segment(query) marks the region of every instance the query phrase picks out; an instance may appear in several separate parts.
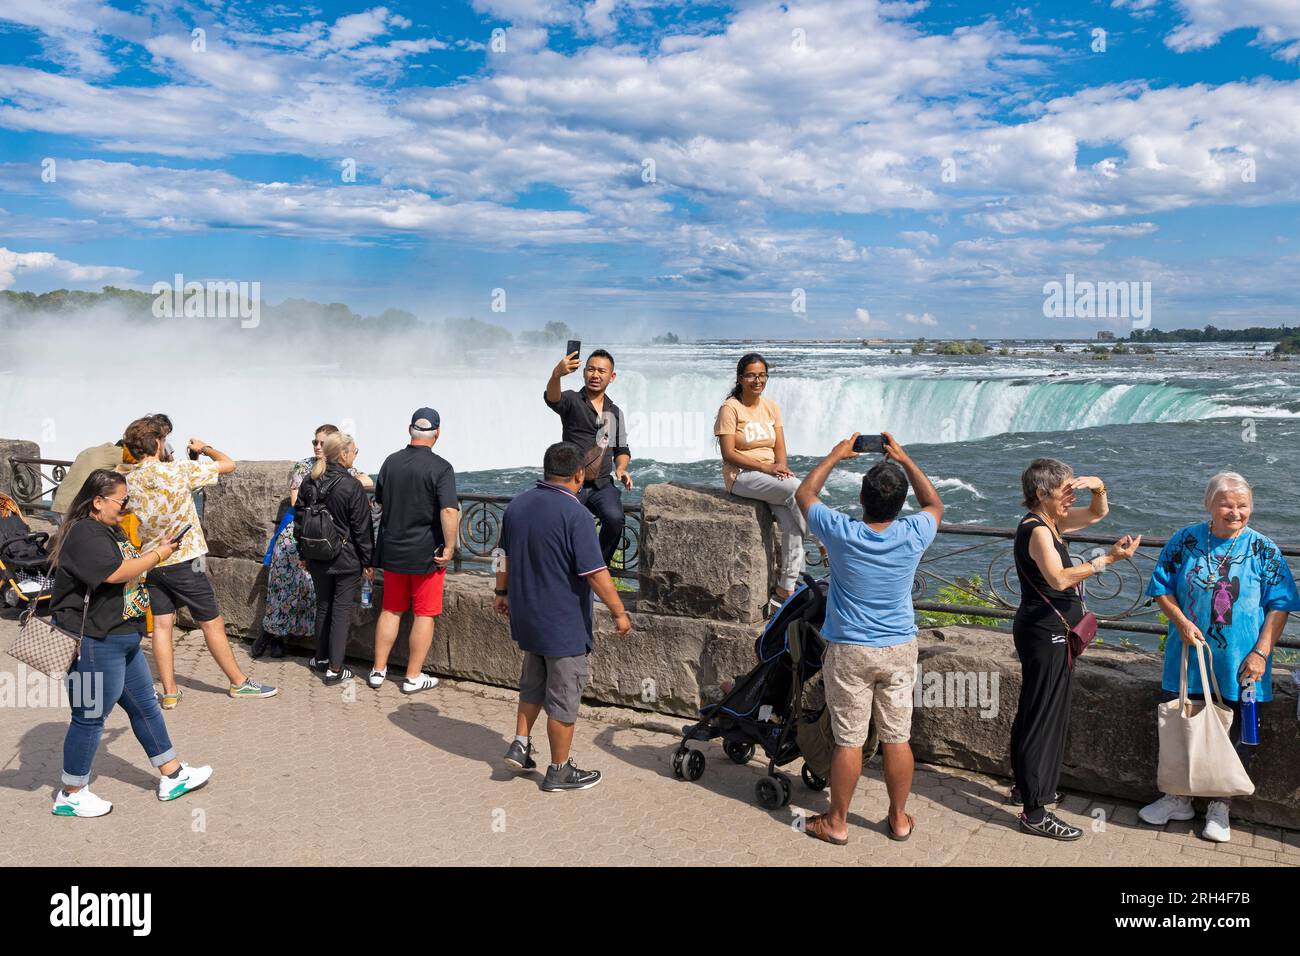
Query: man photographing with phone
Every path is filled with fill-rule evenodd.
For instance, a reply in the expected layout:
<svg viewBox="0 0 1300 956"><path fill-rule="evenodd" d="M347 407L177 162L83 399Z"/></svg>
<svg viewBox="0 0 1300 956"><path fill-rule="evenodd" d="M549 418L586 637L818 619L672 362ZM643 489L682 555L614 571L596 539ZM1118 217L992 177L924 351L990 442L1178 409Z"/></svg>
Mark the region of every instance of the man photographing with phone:
<svg viewBox="0 0 1300 956"><path fill-rule="evenodd" d="M918 563L935 536L945 508L933 484L889 433L863 436L856 434L840 443L803 481L794 495L809 527L829 552L830 576L823 636L828 643L823 658L823 677L835 746L832 758L830 810L807 819L805 833L838 846L848 842L847 812L862 770L862 750L873 719L877 726L889 803L887 834L895 842L909 839L916 822L905 810L915 767L909 741L918 650L911 590ZM886 455L863 476L859 500L864 515L861 522L820 502L817 497L836 465L860 454L855 449L876 446ZM910 483L921 510L900 519Z"/></svg>
<svg viewBox="0 0 1300 956"><path fill-rule="evenodd" d="M622 540L625 519L619 484L630 490L635 486L627 469L631 458L623 412L607 395L607 388L616 378L613 357L603 349L594 350L588 355L584 371L584 388L577 390L561 390L561 378L577 370L580 364L580 341L569 341L571 350L555 367L548 382L544 397L546 404L561 417L563 441L576 445L583 454L585 480L577 499L600 521L599 544L606 566L610 563Z"/></svg>

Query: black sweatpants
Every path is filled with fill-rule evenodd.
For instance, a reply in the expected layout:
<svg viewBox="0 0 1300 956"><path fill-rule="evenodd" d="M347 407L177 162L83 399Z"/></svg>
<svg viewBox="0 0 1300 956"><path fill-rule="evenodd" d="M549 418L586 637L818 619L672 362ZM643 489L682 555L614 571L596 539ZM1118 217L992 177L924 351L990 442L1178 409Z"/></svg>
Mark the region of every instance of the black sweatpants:
<svg viewBox="0 0 1300 956"><path fill-rule="evenodd" d="M581 489L577 497L600 522L599 537L599 545L606 565L610 564L621 542L625 525L625 516L620 489L621 485L615 480L598 489L588 486Z"/></svg>
<svg viewBox="0 0 1300 956"><path fill-rule="evenodd" d="M362 577L360 573L333 575L317 571L309 565L310 573L315 588L316 600L315 628L316 632L316 660L329 659L330 669L337 673L341 672L344 663L346 644L350 631L352 612L359 598Z"/></svg>
<svg viewBox="0 0 1300 956"><path fill-rule="evenodd" d="M1058 788L1069 724L1072 683L1068 660L1068 647L1063 636L1034 627L1017 626L1014 631L1015 648L1022 665L1022 684L1017 712L1012 726L1010 747L1013 772L1027 814L1050 803Z"/></svg>

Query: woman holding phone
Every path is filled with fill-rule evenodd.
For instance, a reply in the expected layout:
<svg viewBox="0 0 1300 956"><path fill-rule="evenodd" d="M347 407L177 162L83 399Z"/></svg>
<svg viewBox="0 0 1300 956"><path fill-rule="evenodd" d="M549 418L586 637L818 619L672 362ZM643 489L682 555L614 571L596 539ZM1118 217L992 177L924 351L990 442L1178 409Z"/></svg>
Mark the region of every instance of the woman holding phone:
<svg viewBox="0 0 1300 956"><path fill-rule="evenodd" d="M735 385L717 413L714 430L721 448L724 483L728 492L743 497L764 501L769 505L782 533L782 551L779 580L770 604L774 611L791 595L804 565L804 538L807 534L806 522L793 497L801 481L788 469L781 411L776 403L763 394L768 380L768 364L761 354L752 351L738 361Z"/></svg>
<svg viewBox="0 0 1300 956"><path fill-rule="evenodd" d="M1063 841L1079 840L1083 833L1046 809L1059 801L1058 787L1069 723L1072 685L1067 632L1081 621L1085 613L1080 585L1112 564L1132 557L1142 538L1125 535L1107 552L1075 566L1062 536L1097 523L1109 514L1107 490L1100 477L1076 476L1067 464L1052 458L1034 459L1022 474L1023 505L1028 511L1018 526L1013 547L1021 600L1013 622L1013 642L1022 667L1022 685L1010 740L1010 755L1015 781L1010 800L1023 806L1018 823L1023 832ZM1090 497L1088 507L1076 507L1077 493L1086 489Z"/></svg>
<svg viewBox="0 0 1300 956"><path fill-rule="evenodd" d="M134 734L160 775L157 798L168 802L205 784L213 772L211 766L192 767L178 760L169 737L145 655L140 646L150 597L144 583L144 574L163 563L176 548L176 539L165 541L141 555L118 526L122 516L129 512L125 477L107 469L93 470L77 494L50 547L55 576L51 605L52 621L66 632L83 635L78 658L68 679L73 715L64 741L62 783L51 810L55 816L96 817L110 813L112 804L88 790L92 765L108 714L119 702L128 715Z"/></svg>

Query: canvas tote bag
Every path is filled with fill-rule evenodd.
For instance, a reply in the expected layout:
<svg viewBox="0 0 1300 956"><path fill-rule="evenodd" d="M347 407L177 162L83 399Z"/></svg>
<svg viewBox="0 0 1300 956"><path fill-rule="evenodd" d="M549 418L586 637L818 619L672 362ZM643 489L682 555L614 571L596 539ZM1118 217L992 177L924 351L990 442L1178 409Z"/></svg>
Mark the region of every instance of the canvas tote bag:
<svg viewBox="0 0 1300 956"><path fill-rule="evenodd" d="M1159 751L1157 782L1161 792L1174 795L1208 797L1233 797L1253 794L1255 787L1243 767L1229 736L1233 713L1223 702L1212 666L1207 673L1205 654L1212 654L1207 644L1198 643L1196 647L1205 699L1205 704L1188 700L1188 647L1183 643L1179 699L1158 705ZM1214 697L1209 696L1212 685Z"/></svg>

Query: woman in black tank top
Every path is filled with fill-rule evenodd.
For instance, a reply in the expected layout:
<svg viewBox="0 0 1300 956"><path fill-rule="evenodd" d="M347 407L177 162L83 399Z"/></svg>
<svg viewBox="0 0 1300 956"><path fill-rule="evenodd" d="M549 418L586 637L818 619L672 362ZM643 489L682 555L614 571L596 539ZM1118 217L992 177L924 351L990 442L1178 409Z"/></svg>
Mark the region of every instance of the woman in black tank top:
<svg viewBox="0 0 1300 956"><path fill-rule="evenodd" d="M1036 459L1022 474L1024 505L1029 511L1018 526L1014 544L1014 558L1022 599L1013 622L1014 643L1022 666L1022 685L1010 743L1012 765L1016 783L1011 799L1023 805L1019 827L1027 832L1060 840L1076 840L1083 834L1045 809L1055 803L1069 722L1071 688L1067 633L1085 615L1080 591L1082 582L1116 561L1128 558L1141 541L1127 536L1112 547L1110 553L1076 566L1061 536L1099 522L1108 512L1105 486L1097 477L1075 477L1067 465L1054 459ZM1089 507L1075 507L1076 493L1085 488L1092 495Z"/></svg>

